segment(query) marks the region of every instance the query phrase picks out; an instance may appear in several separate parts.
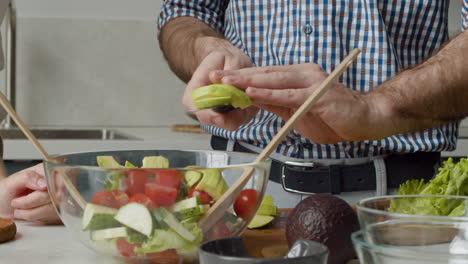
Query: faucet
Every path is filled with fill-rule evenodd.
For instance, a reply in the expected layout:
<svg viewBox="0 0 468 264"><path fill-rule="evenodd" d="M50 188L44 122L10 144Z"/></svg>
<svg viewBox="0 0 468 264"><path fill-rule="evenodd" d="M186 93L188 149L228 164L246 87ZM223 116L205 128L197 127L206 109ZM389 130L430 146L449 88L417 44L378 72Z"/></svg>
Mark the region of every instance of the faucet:
<svg viewBox="0 0 468 264"><path fill-rule="evenodd" d="M16 108L16 81L15 77L16 73L15 71L16 67L16 8L14 2L15 1L11 1L6 12L4 21L6 29L5 40L6 43L5 48L5 95L14 109ZM9 129L17 126L8 114L7 114L1 125L2 128Z"/></svg>

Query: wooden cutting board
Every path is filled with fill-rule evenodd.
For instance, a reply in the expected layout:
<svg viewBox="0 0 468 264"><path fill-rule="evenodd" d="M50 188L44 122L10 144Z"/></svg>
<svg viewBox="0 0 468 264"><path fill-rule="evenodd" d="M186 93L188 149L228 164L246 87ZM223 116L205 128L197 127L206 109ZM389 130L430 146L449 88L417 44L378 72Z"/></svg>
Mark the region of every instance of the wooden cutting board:
<svg viewBox="0 0 468 264"><path fill-rule="evenodd" d="M16 226L14 222L10 220L0 218L0 243L2 243L14 239L16 234Z"/></svg>
<svg viewBox="0 0 468 264"><path fill-rule="evenodd" d="M252 257L263 258L276 258L285 256L289 249L288 246L285 234L285 227L288 214L292 209L278 209L278 213L273 222L263 228L257 229L247 229L244 233L242 237L245 247Z"/></svg>

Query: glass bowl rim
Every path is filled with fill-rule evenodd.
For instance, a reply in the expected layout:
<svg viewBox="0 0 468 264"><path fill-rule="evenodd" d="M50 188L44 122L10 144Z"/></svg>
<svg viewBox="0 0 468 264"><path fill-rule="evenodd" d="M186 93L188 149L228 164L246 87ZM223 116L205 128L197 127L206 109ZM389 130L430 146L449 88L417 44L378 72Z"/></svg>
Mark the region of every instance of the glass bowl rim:
<svg viewBox="0 0 468 264"><path fill-rule="evenodd" d="M188 152L207 152L228 153L232 153L255 157L259 155L255 153L240 152L236 151L210 150L200 149L189 149L185 150L175 149L123 149L121 150L108 150L86 151L80 151L61 154L50 155L51 160L43 160L45 166L52 165L56 167L70 167L81 168L89 170L101 171L112 170L146 170L151 168L140 168L118 167L104 167L84 165L71 164L67 164L59 163L52 160L69 155L87 154L107 152L130 151L165 151ZM249 166L256 167L260 167L264 166L269 163L271 163L272 159L268 157L261 161L254 161L246 163L233 164L224 166L208 167L211 169L232 169L245 167ZM196 170L197 168L170 168L165 169L190 170ZM208 169L206 168L198 168L201 169Z"/></svg>
<svg viewBox="0 0 468 264"><path fill-rule="evenodd" d="M413 214L397 213L380 210L371 208L364 206L364 203L374 200L393 200L403 198L444 198L459 199L468 200L468 196L444 195L419 195L416 194L412 195L389 195L369 197L361 200L356 204L356 208L357 212L362 211L369 213L372 213L377 215L381 215L393 217L397 217L408 218L410 217L425 218L437 220L445 220L449 219L451 220L468 221L468 216L464 217L458 216L445 216L425 215Z"/></svg>
<svg viewBox="0 0 468 264"><path fill-rule="evenodd" d="M454 257L460 257L464 259L468 259L468 253L463 254L461 253L443 253L439 252L423 251L412 248L398 248L394 246L386 246L374 244L366 242L363 238L365 234L370 232L369 228L365 228L354 232L351 235L351 239L355 248L357 246L366 248L379 253L383 253L390 256L403 256L402 253L413 252L424 252L424 256L428 256L429 254L429 258L442 258L446 260L447 256Z"/></svg>

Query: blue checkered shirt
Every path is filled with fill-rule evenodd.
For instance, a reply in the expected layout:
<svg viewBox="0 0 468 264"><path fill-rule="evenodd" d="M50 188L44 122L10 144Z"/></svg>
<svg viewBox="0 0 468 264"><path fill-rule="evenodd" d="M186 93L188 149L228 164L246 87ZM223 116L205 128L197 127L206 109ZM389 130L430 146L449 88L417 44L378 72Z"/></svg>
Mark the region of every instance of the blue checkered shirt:
<svg viewBox="0 0 468 264"><path fill-rule="evenodd" d="M331 72L352 49L359 48L363 51L356 62L342 75L341 83L354 90L367 92L404 69L418 64L433 54L448 37L448 0L280 0L165 0L159 19L159 28L173 18L184 16L190 16L203 21L248 55L255 66L295 64L313 62L319 64L326 72ZM453 150L456 146L458 130L458 123L451 123L437 128L406 134L395 135L381 140L371 140L355 142L343 142L335 144L318 144L293 131L279 145L276 152L287 157L306 159L338 159L377 156L394 152L443 151ZM253 120L235 131L228 131L219 128L206 126L210 133L226 138L245 142L261 148L265 147L285 122L280 117L261 109ZM462 27L468 26L468 0L463 0L462 11Z"/></svg>

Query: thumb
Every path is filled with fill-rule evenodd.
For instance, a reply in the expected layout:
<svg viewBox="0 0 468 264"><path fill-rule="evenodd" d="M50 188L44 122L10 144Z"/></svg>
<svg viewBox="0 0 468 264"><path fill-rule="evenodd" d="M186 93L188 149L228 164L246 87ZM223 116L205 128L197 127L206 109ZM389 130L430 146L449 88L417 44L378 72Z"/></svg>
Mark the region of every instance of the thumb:
<svg viewBox="0 0 468 264"><path fill-rule="evenodd" d="M33 167L23 170L12 175L7 178L8 179L10 188L17 194L22 192L27 189L30 189L38 191L43 191L47 190L47 184L44 175L43 176L42 163Z"/></svg>

